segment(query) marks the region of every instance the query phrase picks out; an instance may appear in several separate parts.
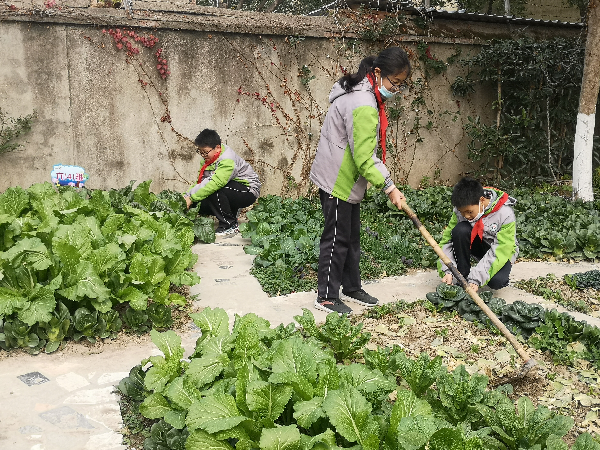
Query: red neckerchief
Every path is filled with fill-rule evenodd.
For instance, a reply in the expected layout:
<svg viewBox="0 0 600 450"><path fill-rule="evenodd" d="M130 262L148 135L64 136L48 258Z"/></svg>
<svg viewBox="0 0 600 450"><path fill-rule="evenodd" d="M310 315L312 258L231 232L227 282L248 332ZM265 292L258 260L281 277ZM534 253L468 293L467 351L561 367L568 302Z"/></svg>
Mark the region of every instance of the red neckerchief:
<svg viewBox="0 0 600 450"><path fill-rule="evenodd" d="M483 235L484 225L482 221L482 218L487 216L499 210L504 204L508 199L508 195L505 191L490 212L484 214L474 225L472 229L471 238L471 246L476 236L478 236L483 242Z"/></svg>
<svg viewBox="0 0 600 450"><path fill-rule="evenodd" d="M372 74L368 74L367 77L373 87L374 92L376 97L378 108L380 125L379 136L379 142L382 149L382 161L385 165L386 155L386 132L388 124L388 120L385 111L385 106L380 93L378 87Z"/></svg>
<svg viewBox="0 0 600 450"><path fill-rule="evenodd" d="M210 160L206 160L204 164L200 170L197 183L199 184L201 183L203 174L206 168L218 159L221 153L222 149L211 159Z"/></svg>

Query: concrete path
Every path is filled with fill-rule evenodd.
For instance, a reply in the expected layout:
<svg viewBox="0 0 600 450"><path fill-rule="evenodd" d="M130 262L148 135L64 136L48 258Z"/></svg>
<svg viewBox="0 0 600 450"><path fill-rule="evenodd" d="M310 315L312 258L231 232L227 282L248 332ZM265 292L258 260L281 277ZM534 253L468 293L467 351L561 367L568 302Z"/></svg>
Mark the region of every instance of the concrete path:
<svg viewBox="0 0 600 450"><path fill-rule="evenodd" d="M71 342L62 350L50 355L42 354L35 356L21 354L0 360L0 450L101 450L124 449L119 431L122 423L114 387L140 361L152 354L160 354L147 335L125 341L107 342L102 346L92 347ZM235 313L242 315L251 312L268 319L272 326L291 323L295 315L302 314L302 308L310 308L318 321L325 319L326 314L313 308L315 292L298 293L277 297L268 297L261 289L255 278L249 274L253 258L243 252L243 246L249 242L237 235L227 238L219 238L215 244L194 246L194 251L200 256L196 268L203 282L191 289L191 294L198 294L196 306L222 307L229 313L232 321ZM434 271L419 271L409 276L391 277L366 284L365 289L385 303L402 299L412 301L423 298L437 286L439 279ZM558 276L600 268L600 264L518 263L513 267L512 280L527 279L552 273ZM498 296L510 302L517 300L541 303L548 307L556 306L511 287L496 292ZM192 351L199 332L190 322L189 330L181 335L187 356ZM573 313L576 318L600 326L600 319ZM363 308L350 304L357 313Z"/></svg>

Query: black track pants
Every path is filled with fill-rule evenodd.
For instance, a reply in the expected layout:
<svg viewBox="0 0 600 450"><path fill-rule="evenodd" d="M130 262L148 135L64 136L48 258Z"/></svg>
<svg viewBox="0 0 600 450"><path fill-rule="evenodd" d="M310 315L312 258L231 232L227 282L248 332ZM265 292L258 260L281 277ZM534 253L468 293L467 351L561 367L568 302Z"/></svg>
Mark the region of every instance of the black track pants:
<svg viewBox="0 0 600 450"><path fill-rule="evenodd" d="M471 239L472 225L468 222L464 221L458 223L452 231L452 240L454 252L454 256L458 270L466 279L470 273L471 267L470 258L472 254L479 261L491 247L476 236L471 246ZM509 277L512 266L510 260L488 281L487 285L492 289L500 289L507 286L509 282Z"/></svg>
<svg viewBox="0 0 600 450"><path fill-rule="evenodd" d="M236 181L229 181L225 186L201 201L199 210L200 214L214 215L219 220L219 229L227 229L237 225L237 215L238 209L247 207L251 205L256 201L256 197L250 192L248 187L243 184Z"/></svg>
<svg viewBox="0 0 600 450"><path fill-rule="evenodd" d="M345 291L353 291L361 288L359 263L360 259L360 204L352 204L327 194L324 190L319 190L320 199L325 220L324 227L320 242L320 250L318 270L318 296L324 298L338 298L340 286L342 283Z"/></svg>

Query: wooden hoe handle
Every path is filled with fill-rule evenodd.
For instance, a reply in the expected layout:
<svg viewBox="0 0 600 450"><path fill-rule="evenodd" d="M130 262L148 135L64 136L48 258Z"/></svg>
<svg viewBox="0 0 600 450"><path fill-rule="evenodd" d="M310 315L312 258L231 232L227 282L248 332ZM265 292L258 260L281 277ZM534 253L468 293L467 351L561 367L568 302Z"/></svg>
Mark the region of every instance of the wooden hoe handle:
<svg viewBox="0 0 600 450"><path fill-rule="evenodd" d="M536 365L536 361L530 357L520 344L515 337L506 327L480 297L475 290L470 287L467 281L445 254L437 243L425 228L411 208L403 200L402 205L402 210L407 214L421 234L447 267L450 269L454 277L459 280L462 286L474 301L490 319L493 323L507 339L525 363L521 372L521 376L531 368Z"/></svg>

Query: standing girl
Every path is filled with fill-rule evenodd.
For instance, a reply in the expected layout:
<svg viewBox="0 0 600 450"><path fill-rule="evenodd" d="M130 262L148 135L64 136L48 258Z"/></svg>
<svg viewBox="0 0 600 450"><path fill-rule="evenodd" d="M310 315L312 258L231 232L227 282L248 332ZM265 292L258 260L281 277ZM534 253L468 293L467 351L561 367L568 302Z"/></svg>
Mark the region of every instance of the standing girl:
<svg viewBox="0 0 600 450"><path fill-rule="evenodd" d="M322 129L315 159L311 168L310 179L318 187L325 223L320 242L320 251L318 273L318 296L315 302L315 307L324 311L350 314L353 310L340 300L340 285L343 285L342 294L345 299L367 306L374 306L379 301L362 290L359 266L360 252L360 203L364 196L368 183L383 190L393 204L400 208L405 196L396 188L384 163L386 154L385 141L387 122L384 106L384 102L406 88L405 80L409 77L411 69L407 54L400 47L391 47L382 51L377 57L371 56L362 60L357 73L345 75L333 87L329 97L330 105ZM378 158L376 152L379 144L382 149L382 160Z"/></svg>

